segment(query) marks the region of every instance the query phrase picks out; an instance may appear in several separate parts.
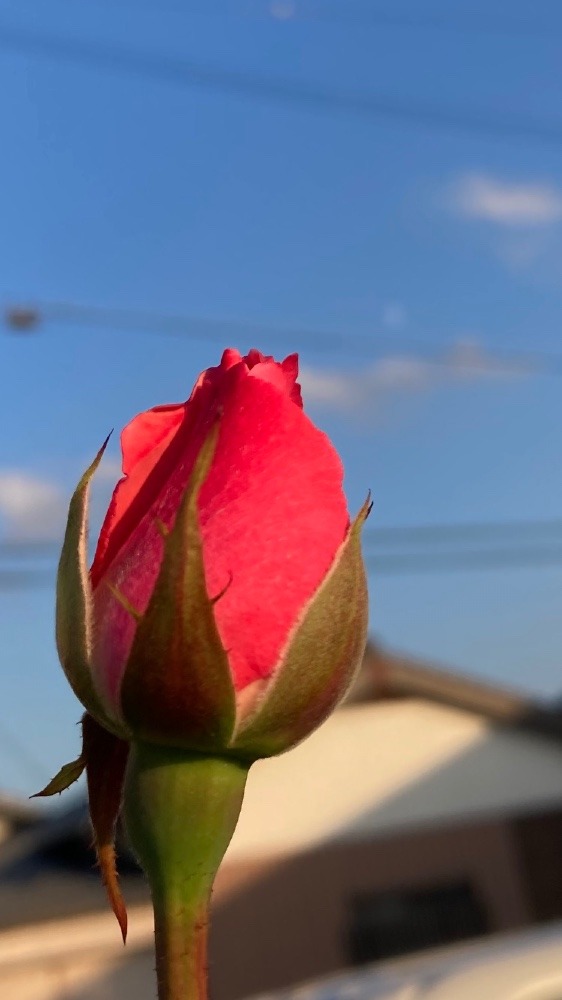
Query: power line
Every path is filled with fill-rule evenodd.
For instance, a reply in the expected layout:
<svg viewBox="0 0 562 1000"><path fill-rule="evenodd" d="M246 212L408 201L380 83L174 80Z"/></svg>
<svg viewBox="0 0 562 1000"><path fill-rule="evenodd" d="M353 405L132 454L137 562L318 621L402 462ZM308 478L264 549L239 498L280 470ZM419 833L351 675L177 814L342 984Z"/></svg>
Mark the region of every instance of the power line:
<svg viewBox="0 0 562 1000"><path fill-rule="evenodd" d="M269 3L270 16L275 17L275 8L279 10L279 18L285 20L299 20L400 29L415 29L461 33L523 37L535 36L551 38L561 36L560 27L548 19L508 18L470 11L404 12L353 6L348 3L326 5L306 4L280 0L279 4Z"/></svg>
<svg viewBox="0 0 562 1000"><path fill-rule="evenodd" d="M7 539L0 541L0 558L7 559L33 558L48 557L52 556L53 552L58 551L62 542L62 535L60 543L53 540L39 539Z"/></svg>
<svg viewBox="0 0 562 1000"><path fill-rule="evenodd" d="M375 576L447 573L459 573L500 570L531 570L545 568L562 568L562 546L554 547L518 547L471 551L463 550L432 553L409 553L375 556L369 556L366 561L369 572Z"/></svg>
<svg viewBox="0 0 562 1000"><path fill-rule="evenodd" d="M489 114L486 110L457 109L409 99L404 100L379 94L355 94L242 71L235 71L198 63L173 56L163 57L157 54L113 46L94 44L77 39L70 40L39 31L0 23L0 46L9 51L82 67L141 78L178 87L203 89L237 97L296 107L305 110L393 121L398 123L445 131L475 133L498 139L513 139L560 145L562 141L562 122L510 114Z"/></svg>
<svg viewBox="0 0 562 1000"><path fill-rule="evenodd" d="M512 538L523 544L536 541L532 536L561 536L554 539L562 545L562 517L524 520L520 519L497 521L462 521L437 524L409 524L385 525L369 528L363 532L363 541L366 548L377 547L391 548L406 545L420 546L449 544L455 542L472 544ZM0 540L0 560L14 560L56 556L60 550L62 539L54 540L26 538Z"/></svg>
<svg viewBox="0 0 562 1000"><path fill-rule="evenodd" d="M4 318L7 326L17 332L32 333L43 323L104 328L126 332L143 332L155 335L224 343L225 337L243 338L262 337L265 333L273 340L285 340L292 337L312 347L343 349L349 346L350 338L346 334L306 329L289 329L272 325L229 319L211 319L207 317L153 313L137 309L84 305L72 303L51 302L32 305L16 306L7 306L4 311ZM368 338L356 337L351 340L360 349L367 350L372 346Z"/></svg>
<svg viewBox="0 0 562 1000"><path fill-rule="evenodd" d="M470 521L450 523L378 526L366 529L363 534L364 546L369 550L385 547L449 545L453 542L476 545L498 540L503 546L507 540L514 539L517 551L530 543L536 545L537 538L562 544L562 517L540 519L492 521ZM7 539L0 542L0 561L58 556L62 540ZM421 553L414 551L413 555L425 557L426 553ZM398 553L401 558L409 553ZM510 548L514 547L512 540Z"/></svg>
<svg viewBox="0 0 562 1000"><path fill-rule="evenodd" d="M466 11L407 12L359 7L354 7L348 3L325 5L310 4L308 8L297 0L293 3L289 0L284 4L280 1L279 10L281 15L285 6L287 19L298 19L367 25L402 29L406 28L483 34L523 36L527 38L531 35L553 38L560 35L559 26L544 18L508 18L466 10ZM275 3L269 3L269 9L275 11Z"/></svg>
<svg viewBox="0 0 562 1000"><path fill-rule="evenodd" d="M24 590L31 588L40 587L47 585L51 587L54 583L54 570L46 569L23 570L15 568L8 569L0 569L0 592L6 592Z"/></svg>
<svg viewBox="0 0 562 1000"><path fill-rule="evenodd" d="M372 527L363 533L363 539L366 546L379 547L391 547L403 545L426 546L448 544L455 542L474 544L498 539L502 542L514 537L516 541L523 542L538 536L560 535L558 541L562 544L562 518L503 521L481 521L452 523Z"/></svg>
<svg viewBox="0 0 562 1000"><path fill-rule="evenodd" d="M512 570L551 568L562 568L562 537L553 544L540 543L487 545L479 548L459 548L446 550L374 553L372 544L367 546L366 563L369 572L375 576L470 572L496 570ZM24 570L12 569L0 569L0 592L38 589L46 586L53 587L54 569ZM376 531L372 530L368 538L368 542L377 543ZM479 525L464 525L465 528L479 529ZM441 530L448 526L440 526L431 530ZM546 521L541 527L554 524ZM513 528L512 524L501 527ZM399 529L391 529L396 533Z"/></svg>
<svg viewBox="0 0 562 1000"><path fill-rule="evenodd" d="M107 9L117 9L158 15L167 14L187 16L202 16L215 19L233 18L240 20L299 23L303 22L344 24L387 28L423 30L514 36L558 37L561 33L559 27L546 18L506 18L468 10L459 11L398 12L394 10L352 5L348 3L307 3L300 0L273 0L251 3L245 2L231 3L221 8L207 4L169 0L165 2L139 4L129 0L113 0L109 3L98 0L98 4Z"/></svg>
<svg viewBox="0 0 562 1000"><path fill-rule="evenodd" d="M483 571L555 569L562 569L562 544L554 546L517 546L468 550L464 549L435 552L392 553L379 555L367 554L366 565L369 575L378 576L479 572ZM50 571L32 571L0 570L0 594L15 591L27 591L53 587L54 573Z"/></svg>
<svg viewBox="0 0 562 1000"><path fill-rule="evenodd" d="M457 370L516 375L543 374L562 375L562 355L541 351L524 351L508 348L489 356L480 345L431 343L422 338L401 337L375 331L369 336L359 336L341 332L284 327L271 324L196 316L153 313L137 309L54 302L37 302L32 305L6 305L2 312L7 328L19 334L32 334L45 324L147 333L156 336L170 336L205 342L210 341L222 344L228 339L238 342L254 342L266 338L272 343L284 345L288 343L323 352L349 350L371 355L374 349L390 349L394 355L413 355L425 364Z"/></svg>
<svg viewBox="0 0 562 1000"><path fill-rule="evenodd" d="M526 536L560 535L559 540L562 544L562 517L537 519L521 519L497 521L470 521L445 523L377 526L363 531L363 540L366 545L381 546L421 545L448 544L452 541L470 543L509 538L516 535L516 541L526 541ZM48 557L58 553L62 540L26 539L9 539L0 541L0 559L12 559Z"/></svg>

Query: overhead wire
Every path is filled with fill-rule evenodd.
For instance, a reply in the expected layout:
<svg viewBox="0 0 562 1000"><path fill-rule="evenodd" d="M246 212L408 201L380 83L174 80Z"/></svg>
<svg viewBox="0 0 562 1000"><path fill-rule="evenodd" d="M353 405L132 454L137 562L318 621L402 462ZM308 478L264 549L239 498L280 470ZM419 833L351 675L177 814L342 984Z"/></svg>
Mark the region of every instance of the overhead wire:
<svg viewBox="0 0 562 1000"><path fill-rule="evenodd" d="M562 517L525 520L482 521L447 523L383 526L368 528L363 532L364 544L388 547L400 545L428 546L455 543L470 544L515 538L520 543L533 536L558 535L558 540L562 545Z"/></svg>
<svg viewBox="0 0 562 1000"><path fill-rule="evenodd" d="M299 0L285 0L286 20L297 19L343 23L403 29L415 29L482 34L523 36L527 38L531 35L552 38L560 35L562 29L549 18L536 17L536 6L532 18L498 16L473 10L421 11L398 11L394 9L374 8L371 4L333 3L303 3ZM275 12L275 3L270 3L264 6ZM283 2L280 0L279 7L280 15L283 10Z"/></svg>
<svg viewBox="0 0 562 1000"><path fill-rule="evenodd" d="M75 327L103 328L125 332L141 332L161 336L179 337L194 340L223 342L225 334L236 338L258 337L266 333L274 340L292 338L311 346L334 348L344 348L350 343L347 334L327 331L320 332L309 329L288 329L281 326L231 319L218 319L201 316L175 315L145 311L133 308L110 307L63 302L36 302L30 305L7 305L4 309L4 320L7 326L16 332L31 333L44 323ZM369 349L368 338L356 337L353 342L359 348Z"/></svg>
<svg viewBox="0 0 562 1000"><path fill-rule="evenodd" d="M80 327L184 338L188 340L224 343L225 336L239 343L267 338L272 342L320 351L347 351L351 348L363 357L381 349L390 350L394 356L412 356L428 365L460 370L516 375L545 374L562 375L562 354L536 350L528 351L505 347L489 355L481 342L436 342L377 329L368 335L357 335L339 331L292 327L227 318L221 319L188 315L173 315L128 308L85 305L80 303L35 301L30 303L13 303L0 306L0 318L8 329L21 335L33 334L44 324L74 328Z"/></svg>
<svg viewBox="0 0 562 1000"><path fill-rule="evenodd" d="M0 47L7 51L87 68L146 79L178 87L203 89L240 98L271 102L311 111L349 115L453 132L477 133L495 139L513 139L560 145L562 141L562 121L523 116L509 113L491 114L485 110L462 109L434 104L410 98L404 99L383 94L360 94L239 70L232 70L175 56L164 56L150 52L62 37L46 32L0 22Z"/></svg>
<svg viewBox="0 0 562 1000"><path fill-rule="evenodd" d="M467 572L492 570L562 568L562 518L546 518L541 520L484 521L414 525L396 525L367 528L363 535L365 560L369 572L378 576ZM54 565L31 569L21 568L21 561L40 556L55 557L61 544L55 540L51 542L13 539L0 543L0 592L53 586ZM12 562L9 568L1 568L8 561ZM20 567L13 567L19 558Z"/></svg>
<svg viewBox="0 0 562 1000"><path fill-rule="evenodd" d="M366 560L367 569L375 576L426 574L457 573L509 570L529 570L545 568L562 569L562 545L557 547L540 547L530 548L518 547L471 551L459 551L428 553L402 553L377 556L369 555Z"/></svg>
<svg viewBox="0 0 562 1000"><path fill-rule="evenodd" d="M409 546L415 548L459 544L477 544L499 541L503 546L507 542L512 548L515 540L518 547L536 543L538 535L544 545L545 538L562 546L562 516L553 518L451 522L393 525L367 527L362 534L365 549ZM61 540L53 540L26 538L0 539L0 561L50 557L58 553Z"/></svg>
<svg viewBox="0 0 562 1000"><path fill-rule="evenodd" d="M176 0L161 0L157 2L135 3L131 0L95 0L95 4L109 10L117 9L145 13L166 14L212 18L233 18L245 21L252 20L295 23L303 22L344 24L388 28L423 30L514 36L556 38L562 31L550 18L536 17L536 9L531 17L508 17L468 10L398 11L394 8L374 7L370 4L354 4L349 2L313 3L302 0L241 0L220 5L216 4Z"/></svg>
<svg viewBox="0 0 562 1000"><path fill-rule="evenodd" d="M474 550L459 550L428 552L404 552L379 554L367 551L364 559L369 575L380 576L455 573L486 571L556 569L562 569L562 543L555 546L517 546L493 547ZM8 592L53 588L54 571L29 571L0 570L0 594Z"/></svg>
<svg viewBox="0 0 562 1000"><path fill-rule="evenodd" d="M54 575L53 570L48 568L40 569L22 569L10 567L5 569L0 569L0 592L19 590L23 590L33 587L45 585L52 585L54 581Z"/></svg>

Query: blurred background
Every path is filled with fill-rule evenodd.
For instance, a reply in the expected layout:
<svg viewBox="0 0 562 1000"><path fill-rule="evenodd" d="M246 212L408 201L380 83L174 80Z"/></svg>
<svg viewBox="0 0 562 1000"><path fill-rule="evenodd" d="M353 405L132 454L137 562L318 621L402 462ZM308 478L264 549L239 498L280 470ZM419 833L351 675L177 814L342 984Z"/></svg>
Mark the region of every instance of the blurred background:
<svg viewBox="0 0 562 1000"><path fill-rule="evenodd" d="M333 907L330 941L309 943L247 977L247 958L225 977L224 999L448 940L456 920L459 938L562 916L562 866L551 868L562 840L562 733L557 700L562 692L562 68L562 8L555 0L139 0L2 0L0 7L1 228L0 559L0 787L5 838L0 853L0 961L14 962L18 927L103 910L104 899L91 872L81 787L53 807L31 809L25 800L78 752L78 707L58 666L53 637L53 580L69 494L106 434L152 404L185 400L199 371L217 362L225 345L300 356L305 407L341 451L353 511L371 488L375 507L365 533L373 642L352 701L310 744L276 763L287 800L275 833L252 797L234 851L225 899L246 899L235 921L259 919L239 885L261 885L262 868L326 845L359 844ZM307 827L291 773L323 741L349 750L337 782L320 782L311 757L310 783L317 791ZM92 525L94 537L121 466L116 432L94 487ZM77 987L39 973L33 997L115 997L110 983ZM397 845L397 834L413 838L381 877L381 843ZM317 884L326 882L310 862L309 930ZM302 907L300 868L287 912ZM475 872L481 862L495 877L480 883ZM403 855L417 859L405 877Z"/></svg>

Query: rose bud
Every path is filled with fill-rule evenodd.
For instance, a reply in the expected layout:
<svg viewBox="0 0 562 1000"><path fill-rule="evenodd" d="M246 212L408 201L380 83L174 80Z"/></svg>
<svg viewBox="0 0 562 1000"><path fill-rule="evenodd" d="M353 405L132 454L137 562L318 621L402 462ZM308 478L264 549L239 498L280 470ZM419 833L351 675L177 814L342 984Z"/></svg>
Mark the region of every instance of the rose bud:
<svg viewBox="0 0 562 1000"><path fill-rule="evenodd" d="M71 685L91 715L103 726L122 738L203 751L235 752L254 759L288 749L323 721L346 691L362 655L366 639L367 595L359 538L368 503L351 526L342 489L342 464L327 436L314 426L302 409L296 354L280 363L253 350L244 358L235 350L225 350L220 365L201 374L187 403L156 407L134 418L121 435L124 475L116 487L104 521L90 573L86 569L87 489L101 452L83 478L72 500L58 579L57 638L60 658Z"/></svg>
<svg viewBox="0 0 562 1000"><path fill-rule="evenodd" d="M187 403L156 407L134 418L122 433L123 473L108 508L90 572L87 565L88 491L105 445L83 477L72 498L57 580L57 644L61 662L72 688L85 707L82 755L61 770L40 795L60 793L86 769L94 842L108 894L125 936L126 914L116 878L113 838L125 788L126 829L151 883L157 923L157 942L160 997L191 996L189 984L204 982L202 941L213 878L236 824L248 769L253 760L287 750L320 724L343 696L361 659L366 641L367 595L359 535L370 508L368 501L351 525L342 489L342 465L330 441L303 413L296 354L279 363L253 350L246 357L227 349L219 366L202 372ZM163 954L173 940L179 947Z"/></svg>

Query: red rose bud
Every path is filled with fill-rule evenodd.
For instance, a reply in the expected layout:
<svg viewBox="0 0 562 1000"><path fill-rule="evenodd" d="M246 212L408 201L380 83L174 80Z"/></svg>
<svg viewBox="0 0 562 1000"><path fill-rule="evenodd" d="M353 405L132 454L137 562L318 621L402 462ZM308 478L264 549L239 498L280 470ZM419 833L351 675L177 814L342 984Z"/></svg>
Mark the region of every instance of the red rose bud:
<svg viewBox="0 0 562 1000"><path fill-rule="evenodd" d="M102 452L84 476L72 500L58 577L57 640L61 661L74 691L96 721L121 739L221 754L230 751L251 759L283 751L304 737L325 719L347 689L363 653L366 638L367 596L359 533L370 508L367 503L351 526L342 489L342 466L332 444L302 411L296 354L280 363L253 350L244 358L235 350L226 350L219 366L201 373L188 402L154 408L134 418L122 433L123 472L106 514L90 574L86 562L87 502L89 484Z"/></svg>

